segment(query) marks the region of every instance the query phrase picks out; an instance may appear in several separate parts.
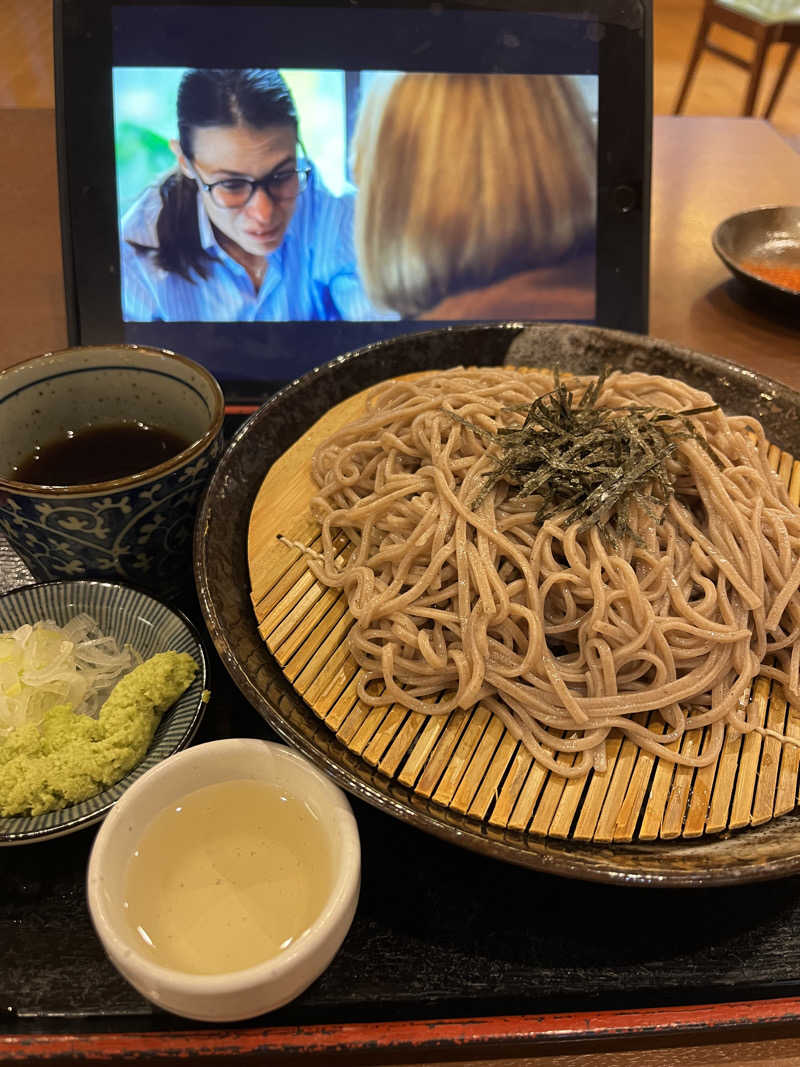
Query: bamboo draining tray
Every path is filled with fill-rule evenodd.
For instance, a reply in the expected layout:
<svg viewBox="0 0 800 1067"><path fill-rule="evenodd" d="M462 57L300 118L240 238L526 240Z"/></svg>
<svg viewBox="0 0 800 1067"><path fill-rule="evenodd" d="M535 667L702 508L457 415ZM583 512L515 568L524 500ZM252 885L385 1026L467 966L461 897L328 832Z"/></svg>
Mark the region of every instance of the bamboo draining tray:
<svg viewBox="0 0 800 1067"><path fill-rule="evenodd" d="M797 803L800 747L760 735L729 733L717 762L703 769L680 767L641 751L630 741L612 735L607 744L608 771L570 780L549 773L509 734L498 719L481 706L445 716L425 716L394 705L370 709L356 695L357 665L348 652L347 637L352 621L344 595L317 582L295 550L278 540L278 534L314 548L320 532L308 509L315 487L310 474L310 459L318 443L363 412L365 391L335 406L273 464L259 490L249 519L248 552L252 602L261 636L295 690L348 749L384 775L438 805L493 826L539 836L604 844L693 838L764 823L793 809ZM754 685L750 713L759 724L800 739L800 714L766 678L759 678ZM796 504L800 498L800 463L774 446L769 455ZM686 733L680 747L689 755L703 750L705 730Z"/></svg>

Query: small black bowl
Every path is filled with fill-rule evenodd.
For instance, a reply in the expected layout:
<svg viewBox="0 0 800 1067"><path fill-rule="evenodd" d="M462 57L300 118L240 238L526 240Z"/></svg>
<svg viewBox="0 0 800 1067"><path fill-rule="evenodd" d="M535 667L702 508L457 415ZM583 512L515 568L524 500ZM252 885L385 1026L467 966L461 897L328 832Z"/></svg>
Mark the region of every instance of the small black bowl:
<svg viewBox="0 0 800 1067"><path fill-rule="evenodd" d="M753 296L765 297L771 303L787 311L800 312L800 288L790 288L770 281L753 272L752 268L757 265L800 269L800 206L784 206L759 208L731 216L716 227L712 235L712 244L716 252L731 272Z"/></svg>

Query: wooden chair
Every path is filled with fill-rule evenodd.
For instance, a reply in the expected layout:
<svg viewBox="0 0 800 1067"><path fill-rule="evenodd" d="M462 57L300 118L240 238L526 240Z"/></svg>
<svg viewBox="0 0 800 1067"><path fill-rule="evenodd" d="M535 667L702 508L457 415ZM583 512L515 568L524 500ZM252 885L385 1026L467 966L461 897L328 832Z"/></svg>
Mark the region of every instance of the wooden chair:
<svg viewBox="0 0 800 1067"><path fill-rule="evenodd" d="M706 0L691 55L674 110L675 115L680 113L703 50L708 51L748 71L749 77L742 114L748 116L753 114L766 56L771 44L786 43L789 47L764 114L768 118L773 110L796 56L800 42L800 0ZM709 41L709 34L713 24L721 24L752 39L755 44L750 62Z"/></svg>

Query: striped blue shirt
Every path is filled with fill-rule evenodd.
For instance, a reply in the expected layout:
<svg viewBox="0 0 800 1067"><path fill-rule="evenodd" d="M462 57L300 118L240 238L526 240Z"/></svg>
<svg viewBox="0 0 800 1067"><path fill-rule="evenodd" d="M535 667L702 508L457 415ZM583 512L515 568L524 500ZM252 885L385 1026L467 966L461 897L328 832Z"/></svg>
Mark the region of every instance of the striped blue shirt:
<svg viewBox="0 0 800 1067"><path fill-rule="evenodd" d="M129 241L153 250L158 246L156 223L162 206L158 185L149 186L125 214L121 223L121 272L123 320L127 322L182 321L232 322L332 320L373 321L397 316L376 310L367 298L357 271L353 239L354 193L336 197L325 186L316 171L312 170L307 188L299 196L294 213L280 247L268 256L268 271L257 293L247 271L218 244L199 194L197 200L199 230L202 247L215 258L206 261L209 276L204 280L195 275L193 283L158 266L152 253L134 250Z"/></svg>

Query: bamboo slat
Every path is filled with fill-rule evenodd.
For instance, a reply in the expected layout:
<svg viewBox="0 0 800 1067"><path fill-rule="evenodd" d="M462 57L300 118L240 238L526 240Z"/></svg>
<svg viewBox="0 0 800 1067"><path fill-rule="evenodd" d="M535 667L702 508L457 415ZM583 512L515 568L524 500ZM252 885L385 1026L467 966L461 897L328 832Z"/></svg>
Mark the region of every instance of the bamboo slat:
<svg viewBox="0 0 800 1067"><path fill-rule="evenodd" d="M490 715L489 720L468 768L460 783L451 803L453 809L463 814L468 811L485 777L487 768L504 732L503 724L494 716Z"/></svg>
<svg viewBox="0 0 800 1067"><path fill-rule="evenodd" d="M798 739L798 745L786 745L783 750L773 813L774 817L784 814L793 809L797 802L798 782L798 771L800 767L800 711L788 705L784 730L787 735ZM774 691L772 699L785 703L782 692L779 697Z"/></svg>
<svg viewBox="0 0 800 1067"><path fill-rule="evenodd" d="M427 764L445 727L448 723L448 717L444 716L433 715L428 721L414 746L410 751L398 776L400 783L407 786L414 787L422 770Z"/></svg>
<svg viewBox="0 0 800 1067"><path fill-rule="evenodd" d="M572 828L581 799L587 783L586 775L569 779L565 784L548 830L548 836L564 839L568 837Z"/></svg>
<svg viewBox="0 0 800 1067"><path fill-rule="evenodd" d="M623 799L619 807L612 838L616 841L629 841L633 839L656 761L656 754L641 749L637 755L636 763ZM651 715L649 726L655 732L664 731L657 722L651 721L657 717Z"/></svg>
<svg viewBox="0 0 800 1067"><path fill-rule="evenodd" d="M579 840L592 840L601 814L606 795L614 778L617 760L622 746L622 737L612 735L606 743L606 758L607 766L604 773L592 774L581 807L573 836Z"/></svg>
<svg viewBox="0 0 800 1067"><path fill-rule="evenodd" d="M695 775L689 807L683 829L683 837L692 838L701 836L704 832L709 812L710 804L714 782L717 770L717 763L715 762L698 769Z"/></svg>
<svg viewBox="0 0 800 1067"><path fill-rule="evenodd" d="M310 474L310 457L318 442L363 411L363 397L359 394L333 409L270 469L252 508L248 544L253 606L261 635L299 694L346 746L371 766L438 805L499 828L608 845L620 842L686 839L761 823L792 810L798 803L800 747L756 732L745 735L727 726L721 754L708 767L680 766L643 750L628 739L612 735L606 743L606 768L570 779L550 772L483 706L442 715L411 712L390 702L376 707L367 706L358 695L358 668L346 645L352 621L343 593L320 586L297 550L279 540L279 536L318 549L320 528L309 519L308 505L314 490ZM762 677L754 683L747 720L800 740L800 710L788 705L781 689ZM773 447L770 458L796 504L800 499L800 463ZM692 759L710 745L711 727L687 732L678 744L667 745ZM557 762L572 766L575 757L561 753ZM344 538L335 543L343 558L349 550ZM667 730L654 712L650 728Z"/></svg>
<svg viewBox="0 0 800 1067"><path fill-rule="evenodd" d="M528 751L518 744L509 773L502 782L494 808L488 820L491 824L501 827L507 827L511 816L532 764L532 757Z"/></svg>
<svg viewBox="0 0 800 1067"><path fill-rule="evenodd" d="M505 773L510 764L518 743L508 732L502 729L500 742L496 749L490 765L468 810L468 814L480 820L487 819L491 805L496 805L499 798L500 785L504 780Z"/></svg>
<svg viewBox="0 0 800 1067"><path fill-rule="evenodd" d="M616 825L622 803L627 790L639 750L638 746L627 737L623 742L616 761L615 770L604 799L593 837L596 842L609 843L613 840Z"/></svg>

